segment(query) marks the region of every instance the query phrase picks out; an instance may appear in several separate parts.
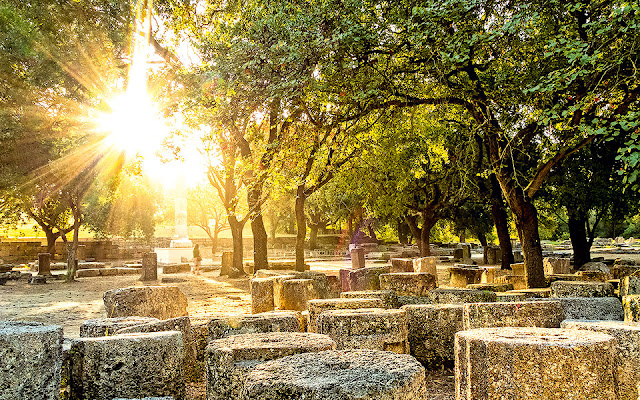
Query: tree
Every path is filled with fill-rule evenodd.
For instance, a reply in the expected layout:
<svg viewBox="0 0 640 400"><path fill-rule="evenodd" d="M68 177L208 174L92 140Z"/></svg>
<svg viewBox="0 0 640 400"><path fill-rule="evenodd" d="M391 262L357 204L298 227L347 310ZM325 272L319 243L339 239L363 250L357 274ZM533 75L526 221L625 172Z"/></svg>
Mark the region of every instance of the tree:
<svg viewBox="0 0 640 400"><path fill-rule="evenodd" d="M189 224L200 227L207 235L210 239L213 253L217 252L217 245L219 234L225 230L229 229L229 225L225 222L226 217L225 212L216 193L213 192L211 187L206 187L199 185L194 188L189 190L187 197L188 210L187 212Z"/></svg>

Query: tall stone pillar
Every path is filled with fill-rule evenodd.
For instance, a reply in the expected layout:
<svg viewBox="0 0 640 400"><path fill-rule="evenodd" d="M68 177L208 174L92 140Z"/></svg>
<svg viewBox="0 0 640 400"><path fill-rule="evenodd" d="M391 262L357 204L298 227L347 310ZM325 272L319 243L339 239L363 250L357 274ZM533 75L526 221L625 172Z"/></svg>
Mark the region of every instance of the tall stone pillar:
<svg viewBox="0 0 640 400"><path fill-rule="evenodd" d="M50 262L50 257L51 259L50 253L39 253L38 256L38 275L51 275Z"/></svg>
<svg viewBox="0 0 640 400"><path fill-rule="evenodd" d="M141 276L140 279L142 281L153 281L157 280L157 253L151 252L143 255Z"/></svg>

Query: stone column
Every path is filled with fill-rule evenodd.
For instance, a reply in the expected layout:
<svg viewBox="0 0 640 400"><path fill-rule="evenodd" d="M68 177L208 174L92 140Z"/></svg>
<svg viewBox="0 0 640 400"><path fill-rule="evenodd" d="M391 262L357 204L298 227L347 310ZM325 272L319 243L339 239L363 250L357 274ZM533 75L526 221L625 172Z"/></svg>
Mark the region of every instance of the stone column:
<svg viewBox="0 0 640 400"><path fill-rule="evenodd" d="M50 253L39 253L38 256L38 263L39 261L38 270L38 275L51 275L50 264Z"/></svg>
<svg viewBox="0 0 640 400"><path fill-rule="evenodd" d="M157 253L151 252L143 255L141 276L140 279L142 281L153 281L157 280Z"/></svg>
<svg viewBox="0 0 640 400"><path fill-rule="evenodd" d="M230 272L233 264L233 252L223 252L222 254L221 269L220 276L227 275L229 275Z"/></svg>
<svg viewBox="0 0 640 400"><path fill-rule="evenodd" d="M359 247L350 251L351 257L352 269L360 269L365 267L365 256L364 249Z"/></svg>

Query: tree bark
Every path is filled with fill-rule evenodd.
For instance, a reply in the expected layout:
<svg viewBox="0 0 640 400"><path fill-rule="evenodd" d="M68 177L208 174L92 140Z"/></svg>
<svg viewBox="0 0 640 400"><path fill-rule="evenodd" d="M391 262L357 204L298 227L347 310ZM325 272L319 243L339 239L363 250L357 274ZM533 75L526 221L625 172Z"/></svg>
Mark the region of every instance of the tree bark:
<svg viewBox="0 0 640 400"><path fill-rule="evenodd" d="M233 246L233 262L229 272L229 278L235 278L244 275L243 260L243 239L242 234L244 223L236 219L235 216L228 216L229 225L231 230Z"/></svg>
<svg viewBox="0 0 640 400"><path fill-rule="evenodd" d="M501 249L502 259L501 269L511 269L510 265L514 263L513 249L511 243L511 238L509 230L508 219L500 187L495 175L491 175L491 213L497 233L500 249Z"/></svg>
<svg viewBox="0 0 640 400"><path fill-rule="evenodd" d="M576 211L568 213L568 224L569 232L574 254L574 267L579 268L583 265L591 261L590 252L591 245L587 239L586 222L586 217L576 210Z"/></svg>
<svg viewBox="0 0 640 400"><path fill-rule="evenodd" d="M435 224L435 221L422 217L424 221L420 232L419 241L421 244L420 249L420 253L422 257L426 257L431 256L430 249L430 233L432 228Z"/></svg>
<svg viewBox="0 0 640 400"><path fill-rule="evenodd" d="M525 266L527 273L527 280L530 288L540 288L545 287L545 283L542 252L539 234L538 217L536 208L532 203L524 199L524 196L514 195L511 204L514 215L515 222L519 232L522 246Z"/></svg>
<svg viewBox="0 0 640 400"><path fill-rule="evenodd" d="M317 242L319 229L320 228L318 224L309 224L310 230L309 245L309 249L312 250L318 248Z"/></svg>
<svg viewBox="0 0 640 400"><path fill-rule="evenodd" d="M55 259L55 243L57 239L60 235L59 233L54 233L52 228L42 226L41 227L45 233L45 234L47 241L47 253L49 253L52 261Z"/></svg>
<svg viewBox="0 0 640 400"><path fill-rule="evenodd" d="M420 252L422 255L422 243L423 245L421 238L422 234L420 229L418 228L417 223L417 219L415 216L411 215L412 216L407 215L406 217L405 215L405 220L408 226L412 236L415 238Z"/></svg>
<svg viewBox="0 0 640 400"><path fill-rule="evenodd" d="M305 185L304 184L297 186L297 193L295 201L295 213L297 230L296 237L295 254L296 252L296 271L305 271L305 266L304 249L306 234L306 220L304 212L305 198Z"/></svg>
<svg viewBox="0 0 640 400"><path fill-rule="evenodd" d="M408 244L408 231L407 233L408 228L407 224L402 219L398 219L397 223L398 237L399 244L403 244L404 245Z"/></svg>
<svg viewBox="0 0 640 400"><path fill-rule="evenodd" d="M476 234L478 235L477 236L479 241L482 246L485 247L488 245L486 236L484 232L480 232Z"/></svg>
<svg viewBox="0 0 640 400"><path fill-rule="evenodd" d="M67 259L67 273L65 279L68 282L73 281L75 277L77 265L77 250L79 242L79 233L80 227L82 223L82 214L79 205L73 208L74 221L73 226L73 239L71 247L70 247Z"/></svg>
<svg viewBox="0 0 640 400"><path fill-rule="evenodd" d="M268 269L268 238L264 224L260 202L262 195L262 190L261 185L257 185L250 189L247 194L247 202L252 215L250 224L251 226L253 238L253 246L254 270L264 269Z"/></svg>

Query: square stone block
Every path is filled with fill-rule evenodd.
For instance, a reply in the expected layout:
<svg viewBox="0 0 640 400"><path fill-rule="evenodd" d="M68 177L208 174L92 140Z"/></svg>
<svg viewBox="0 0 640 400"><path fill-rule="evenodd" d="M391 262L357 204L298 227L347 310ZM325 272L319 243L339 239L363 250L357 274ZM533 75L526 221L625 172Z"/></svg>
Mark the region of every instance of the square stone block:
<svg viewBox="0 0 640 400"><path fill-rule="evenodd" d="M551 297L610 297L614 296L614 289L612 284L608 282L596 282L574 281L557 281L552 283L551 288L552 292Z"/></svg>
<svg viewBox="0 0 640 400"><path fill-rule="evenodd" d="M432 274L422 273L389 273L389 274L380 274L380 288L383 290L394 290L398 296L414 296L423 297L428 295L428 292L436 287L436 279Z"/></svg>
<svg viewBox="0 0 640 400"><path fill-rule="evenodd" d="M174 318L184 316L188 316L187 307L187 298L178 287L168 286L145 286L143 287L133 287L110 290L104 293L103 298L107 316L111 318L120 317L137 316L164 319Z"/></svg>
<svg viewBox="0 0 640 400"><path fill-rule="evenodd" d="M464 304L463 320L465 329L485 328L494 327L533 327L556 328L560 327L561 320L564 320L564 309L559 301L527 301L523 302L483 303Z"/></svg>

